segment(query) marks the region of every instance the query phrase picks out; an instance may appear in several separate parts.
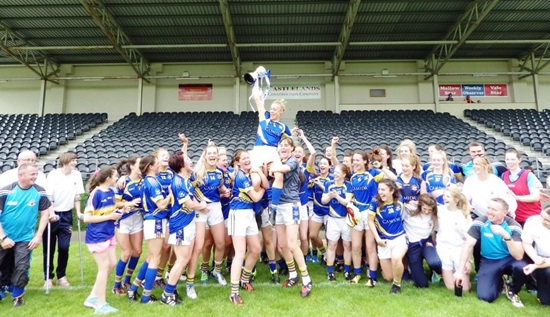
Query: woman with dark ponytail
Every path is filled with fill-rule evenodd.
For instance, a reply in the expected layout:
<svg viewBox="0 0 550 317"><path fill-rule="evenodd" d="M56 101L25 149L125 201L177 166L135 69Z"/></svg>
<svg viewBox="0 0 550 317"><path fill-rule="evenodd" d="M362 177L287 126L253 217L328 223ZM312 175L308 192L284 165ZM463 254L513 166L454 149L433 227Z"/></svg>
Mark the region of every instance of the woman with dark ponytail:
<svg viewBox="0 0 550 317"><path fill-rule="evenodd" d="M143 209L141 205L141 173L139 169L140 157L133 156L129 158L121 160L116 167L119 175L126 175L124 182L123 188L117 187L115 197L117 208L129 207L130 211L124 214L116 224L116 239L121 251L119 260L117 263L115 271L115 282L112 291L113 294L120 295L126 295L125 289L130 287L132 274L136 267L142 251L143 237ZM128 267L122 284L122 278L127 264Z"/></svg>
<svg viewBox="0 0 550 317"><path fill-rule="evenodd" d="M129 300L136 300L136 295L138 287L142 285L144 289L141 299L141 303L150 303L157 300L151 294L155 280L162 250L165 248L167 233L167 225L169 213L168 207L171 199L170 193L165 192L157 178L159 171L159 162L155 156L151 155L147 155L140 160L139 168L143 176L141 200L142 201L144 217L144 238L147 242L148 249L147 260L143 263L137 276L127 293Z"/></svg>
<svg viewBox="0 0 550 317"><path fill-rule="evenodd" d="M118 175L115 168L111 166L103 166L93 174L89 184L90 192L85 210L84 222L88 223L85 240L86 245L96 261L98 268L95 284L90 294L84 302L84 306L95 309L95 314L107 314L119 311L111 306L106 302L106 289L108 276L114 267L116 262L115 237L115 222L121 218L122 211L116 210L115 201L115 194L111 187L115 185L118 178Z"/></svg>

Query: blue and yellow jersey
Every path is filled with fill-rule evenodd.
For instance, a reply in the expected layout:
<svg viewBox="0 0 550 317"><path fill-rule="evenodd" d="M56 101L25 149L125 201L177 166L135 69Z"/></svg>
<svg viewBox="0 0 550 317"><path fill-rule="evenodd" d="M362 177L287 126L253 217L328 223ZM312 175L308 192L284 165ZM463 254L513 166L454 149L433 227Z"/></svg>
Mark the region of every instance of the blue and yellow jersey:
<svg viewBox="0 0 550 317"><path fill-rule="evenodd" d="M413 200L418 201L420 195L421 187L423 180L420 178L413 176L411 178L408 182L404 180L401 173L396 179L396 183L399 189L402 198L405 203Z"/></svg>
<svg viewBox="0 0 550 317"><path fill-rule="evenodd" d="M218 169L222 172L224 186L231 191L233 186L233 181L230 176L230 173L233 173L233 168L229 167L228 166L227 171L223 171L222 169ZM226 219L228 218L230 207L230 203L232 198L231 196L229 197L224 197L220 199L222 207L222 212L225 220Z"/></svg>
<svg viewBox="0 0 550 317"><path fill-rule="evenodd" d="M111 189L104 191L98 187L92 191L88 198L85 210L86 213L89 213L94 216L103 216L108 215L115 211L115 192ZM104 242L115 236L115 222L111 220L101 222L95 223L89 223L87 226L85 241L88 244Z"/></svg>
<svg viewBox="0 0 550 317"><path fill-rule="evenodd" d="M264 119L259 121L257 133L255 142L255 146L267 146L276 147L283 136L290 136L291 132L288 126L280 122L275 122L271 121L269 112L265 110Z"/></svg>
<svg viewBox="0 0 550 317"><path fill-rule="evenodd" d="M305 180L301 187L300 188L299 193L300 201L302 205L306 205L311 198L312 198L313 188L314 184L310 181L313 179L313 175L315 175L315 170L311 167L308 168L307 164L304 163L300 168L300 169L303 173Z"/></svg>
<svg viewBox="0 0 550 317"><path fill-rule="evenodd" d="M167 168L167 169L163 171L159 171L157 175L157 179L159 183L160 183L165 196L168 195L169 188L172 184L172 180L175 174L170 168Z"/></svg>
<svg viewBox="0 0 550 317"><path fill-rule="evenodd" d="M377 200L373 199L369 205L369 214L375 215L375 225L381 239L387 239L392 240L404 234L405 233L402 214L404 211L404 204L400 201L381 205Z"/></svg>
<svg viewBox="0 0 550 317"><path fill-rule="evenodd" d="M217 168L213 170L207 170L203 178L203 183L199 184L195 179L192 183L195 188L195 195L198 200L207 202L208 203L216 202L220 202L220 188L224 181L223 176L223 172Z"/></svg>
<svg viewBox="0 0 550 317"><path fill-rule="evenodd" d="M123 189L116 187L115 200L118 202L130 202L137 198L141 198L141 179L137 181L130 180L130 177L126 177L125 184ZM143 210L141 201L137 206L128 213L124 213L121 220L126 218L134 214Z"/></svg>
<svg viewBox="0 0 550 317"><path fill-rule="evenodd" d="M462 175L462 171L460 166L454 163L448 163L448 165L450 169L453 173L456 179ZM427 163L422 166L422 170L424 171L428 171L428 170L431 165L431 163Z"/></svg>
<svg viewBox="0 0 550 317"><path fill-rule="evenodd" d="M159 182L157 177L150 176L146 176L142 182L142 193L141 197L144 214L144 220L164 219L168 218L169 214L170 207L167 207L167 209L159 210L156 204L158 201L167 197L167 195Z"/></svg>
<svg viewBox="0 0 550 317"><path fill-rule="evenodd" d="M445 181L444 174L437 174L429 170L422 173L422 178L426 184L426 189L427 193L431 194L433 192L437 190L445 189L451 185L456 183L455 177L450 173ZM438 197L434 197L438 204L443 204L443 192Z"/></svg>
<svg viewBox="0 0 550 317"><path fill-rule="evenodd" d="M365 171L361 173L353 173L350 179L351 191L353 195L355 200L355 204L361 212L368 209L368 204L372 198L376 195L377 191L377 183L383 178L383 174L379 173L374 177L370 171Z"/></svg>
<svg viewBox="0 0 550 317"><path fill-rule="evenodd" d="M343 198L350 198L352 194L351 191L351 187L350 183L346 181L342 185L338 185L332 182L330 183L325 183L325 189L324 193L327 194L332 190L336 191L339 196ZM335 218L339 218L343 217L347 215L347 211L346 206L342 205L336 198L332 198L329 202L329 213L328 215Z"/></svg>
<svg viewBox="0 0 550 317"><path fill-rule="evenodd" d="M253 200L249 197L247 193L249 190L253 190L252 183L249 174L239 169L236 175L232 192L233 197L230 204L230 209L236 210L241 209L253 209Z"/></svg>
<svg viewBox="0 0 550 317"><path fill-rule="evenodd" d="M322 196L324 192L324 191L321 187L314 183L313 190L313 199L314 205L313 210L316 215L320 216L324 216L329 214L329 208L328 204L323 204L322 201ZM325 178L324 178L320 176L316 177L322 182L325 187L330 183L331 183L333 179L331 175L330 174Z"/></svg>
<svg viewBox="0 0 550 317"><path fill-rule="evenodd" d="M192 222L195 216L195 211L185 206L185 203L190 200L195 200L194 193L194 188L190 180L185 178L180 175L176 174L172 180L171 189L173 197L173 203L170 212L169 226L170 234L175 233L183 228Z"/></svg>

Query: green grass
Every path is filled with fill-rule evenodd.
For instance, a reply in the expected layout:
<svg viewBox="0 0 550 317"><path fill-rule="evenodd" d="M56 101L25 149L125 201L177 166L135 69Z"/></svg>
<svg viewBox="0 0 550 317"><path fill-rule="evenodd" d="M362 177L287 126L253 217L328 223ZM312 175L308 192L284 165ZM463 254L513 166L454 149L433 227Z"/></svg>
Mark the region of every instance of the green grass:
<svg viewBox="0 0 550 317"><path fill-rule="evenodd" d="M325 316L439 316L549 316L550 308L537 304L535 296L522 291L521 297L526 307L522 309L515 309L503 294L496 302L491 304L479 301L473 293L464 294L463 298L454 298L454 293L441 286L432 286L428 289L417 289L408 282L404 282L401 295L389 295L390 284L383 282L373 289L368 289L364 284L364 279L357 285L350 285L344 281L342 274L337 274L338 281L330 284L326 279L325 269L317 264L309 264L314 284L311 296L303 300L299 295L299 287L283 289L281 285L272 285L270 281L267 265L258 265L258 274L254 284L256 291L252 293L241 292L245 305L242 307L235 307L228 301L229 286L221 287L211 280L207 285L195 284L199 298L194 301L185 298L182 304L174 307L165 306L160 303L148 305L129 303L125 297L117 297L109 293L107 298L111 305L121 310L117 315L138 316L312 316L318 317ZM73 285L67 289L53 288L47 297L42 289L42 248L34 251L31 267L30 281L25 294L25 306L17 308L13 307L10 298L4 299L0 304L0 316L83 316L92 315L93 311L84 307L82 303L90 292L96 273L96 264L83 244L84 283L80 283L78 242L72 242L67 278ZM160 297L161 291L157 289L153 292ZM180 292L183 296L185 292L180 283ZM111 287L113 276L108 286Z"/></svg>

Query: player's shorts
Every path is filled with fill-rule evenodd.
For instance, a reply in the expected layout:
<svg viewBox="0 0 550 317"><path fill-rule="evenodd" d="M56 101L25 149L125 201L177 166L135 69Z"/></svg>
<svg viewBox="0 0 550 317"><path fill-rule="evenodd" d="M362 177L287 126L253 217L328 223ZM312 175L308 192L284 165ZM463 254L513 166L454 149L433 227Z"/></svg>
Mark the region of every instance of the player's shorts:
<svg viewBox="0 0 550 317"><path fill-rule="evenodd" d="M188 246L192 244L196 235L195 224L194 220L193 221L183 228L174 233L170 234L168 241L169 246L170 245L179 246Z"/></svg>
<svg viewBox="0 0 550 317"><path fill-rule="evenodd" d="M102 253L106 251L110 248L115 248L116 244L116 240L115 237L110 238L110 239L103 242L86 244L88 248L88 250L92 253Z"/></svg>
<svg viewBox="0 0 550 317"><path fill-rule="evenodd" d="M396 248L402 248L406 250L408 248L408 244L407 239L405 233L400 236L395 238L396 239L390 240L388 238L386 246L382 247L381 246L377 246L378 254L378 256L380 260L387 259L391 259L391 254L393 249Z"/></svg>
<svg viewBox="0 0 550 317"><path fill-rule="evenodd" d="M132 215L118 221L117 227L118 233L124 234L128 234L130 235L143 231L143 217L141 213L137 212L133 214Z"/></svg>
<svg viewBox="0 0 550 317"><path fill-rule="evenodd" d="M341 238L345 241L351 241L351 236L350 227L347 225L345 217L338 218L327 216L326 231L326 238L331 241L337 241Z"/></svg>
<svg viewBox="0 0 550 317"><path fill-rule="evenodd" d="M239 236L241 237L259 234L258 226L256 220L255 213L253 209L231 209L228 217L227 222L228 235L233 236Z"/></svg>
<svg viewBox="0 0 550 317"><path fill-rule="evenodd" d="M152 219L148 220L144 220L143 222L144 240L161 239L165 239L167 232L167 227L168 223L167 219Z"/></svg>

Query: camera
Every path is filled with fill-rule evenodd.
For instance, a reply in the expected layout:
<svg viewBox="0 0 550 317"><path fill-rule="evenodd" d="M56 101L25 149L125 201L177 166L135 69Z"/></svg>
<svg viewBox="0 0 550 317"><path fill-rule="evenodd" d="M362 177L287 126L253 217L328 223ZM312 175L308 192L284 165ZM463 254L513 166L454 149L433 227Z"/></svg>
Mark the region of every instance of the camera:
<svg viewBox="0 0 550 317"><path fill-rule="evenodd" d="M265 69L263 66L260 66L256 68L256 70L250 73L246 73L243 77L244 81L248 84L252 86L257 82L255 81L261 80L265 77L269 78L270 74L270 71Z"/></svg>

